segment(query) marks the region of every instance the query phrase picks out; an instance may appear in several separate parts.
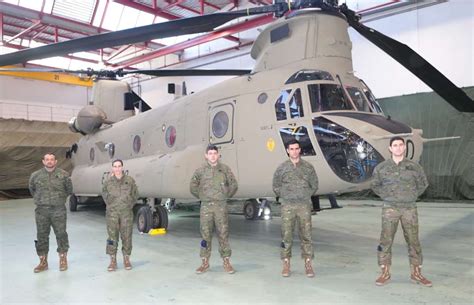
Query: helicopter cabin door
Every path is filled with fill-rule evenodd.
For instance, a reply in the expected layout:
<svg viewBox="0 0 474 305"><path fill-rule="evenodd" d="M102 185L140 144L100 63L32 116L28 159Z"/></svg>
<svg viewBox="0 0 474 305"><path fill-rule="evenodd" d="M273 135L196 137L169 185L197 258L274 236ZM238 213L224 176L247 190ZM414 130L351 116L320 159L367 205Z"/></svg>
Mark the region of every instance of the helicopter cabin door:
<svg viewBox="0 0 474 305"><path fill-rule="evenodd" d="M236 101L235 99L226 99L218 101L209 104L209 143L216 145L219 149L222 162L231 167L235 175L238 175L236 155L236 147L234 139L234 120Z"/></svg>

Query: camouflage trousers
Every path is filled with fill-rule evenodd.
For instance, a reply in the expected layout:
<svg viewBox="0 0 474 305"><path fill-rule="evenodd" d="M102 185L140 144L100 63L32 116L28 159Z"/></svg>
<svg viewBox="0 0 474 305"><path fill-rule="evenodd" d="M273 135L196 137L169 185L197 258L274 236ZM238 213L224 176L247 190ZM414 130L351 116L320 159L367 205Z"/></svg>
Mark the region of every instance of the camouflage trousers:
<svg viewBox="0 0 474 305"><path fill-rule="evenodd" d="M392 245L398 227L398 223L401 222L404 236L408 246L408 250L409 260L411 265L422 265L422 251L418 236L418 215L416 207L384 207L382 210L382 228L379 247L378 245L378 265L391 265L392 261Z"/></svg>
<svg viewBox="0 0 474 305"><path fill-rule="evenodd" d="M219 253L222 258L229 257L231 256L231 250L229 242L229 230L228 219L227 202L202 202L200 210L200 230L202 239L201 243L200 254L200 258L210 258L212 247L212 239L214 228L216 229L219 245Z"/></svg>
<svg viewBox="0 0 474 305"><path fill-rule="evenodd" d="M107 211L106 216L107 230L108 236L106 248L106 254L111 255L116 255L118 247L119 237L120 236L122 243L122 251L123 255L131 255L132 247L133 218L133 210L127 210L125 211L115 211L113 212Z"/></svg>
<svg viewBox="0 0 474 305"><path fill-rule="evenodd" d="M68 251L69 247L68 235L66 231L67 211L65 205L59 206L37 206L35 210L35 216L37 231L37 239L35 242L36 251L39 256L44 256L48 254L49 250L49 235L52 227L55 234L58 248L57 249L57 253L64 253Z"/></svg>
<svg viewBox="0 0 474 305"><path fill-rule="evenodd" d="M281 259L290 258L292 255L293 234L296 223L298 223L298 229L301 246L301 255L303 259L310 258L310 259L314 258L314 255L312 243L312 233L311 210L311 203L306 203L290 204L283 203L281 209L281 216L282 222L281 233L282 237L281 250Z"/></svg>

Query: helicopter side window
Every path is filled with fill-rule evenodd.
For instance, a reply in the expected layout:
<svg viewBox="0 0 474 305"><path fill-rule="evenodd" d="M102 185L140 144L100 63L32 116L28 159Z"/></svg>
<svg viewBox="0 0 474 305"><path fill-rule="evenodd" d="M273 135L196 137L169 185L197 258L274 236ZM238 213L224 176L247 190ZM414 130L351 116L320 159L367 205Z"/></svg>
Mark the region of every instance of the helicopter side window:
<svg viewBox="0 0 474 305"><path fill-rule="evenodd" d="M364 95L358 88L354 87L346 87L346 89L355 105L358 111L371 112L371 110L366 100L365 99Z"/></svg>
<svg viewBox="0 0 474 305"><path fill-rule="evenodd" d="M286 148L287 143L295 138L300 144L301 148L301 155L304 156L316 155L316 154L310 139L307 128L303 126L298 126L300 127L280 128L280 135Z"/></svg>
<svg viewBox="0 0 474 305"><path fill-rule="evenodd" d="M302 99L301 95L301 91L299 88L295 90L295 92L289 102L289 104L290 114L291 118L299 118L304 116Z"/></svg>
<svg viewBox="0 0 474 305"><path fill-rule="evenodd" d="M345 95L342 89L339 85L333 84L309 84L308 87L312 112L328 111L337 110L353 110L352 106Z"/></svg>
<svg viewBox="0 0 474 305"><path fill-rule="evenodd" d="M282 90L275 104L275 109L277 121L284 120L288 119L287 118L286 109L286 105L285 103L291 91L292 90Z"/></svg>
<svg viewBox="0 0 474 305"><path fill-rule="evenodd" d="M322 152L331 169L338 177L347 182L354 183L362 183L370 178L376 165L384 160L380 153L370 144L362 138L350 130L323 117L313 118L313 130Z"/></svg>
<svg viewBox="0 0 474 305"><path fill-rule="evenodd" d="M214 117L212 123L212 129L213 135L217 138L222 138L227 132L229 125L229 118L226 112L224 111L219 111Z"/></svg>
<svg viewBox="0 0 474 305"><path fill-rule="evenodd" d="M383 114L383 111L372 92L368 90L364 90L365 95L367 98L370 104L375 111L376 112L382 114Z"/></svg>
<svg viewBox="0 0 474 305"><path fill-rule="evenodd" d="M170 148L174 146L176 139L176 128L173 126L169 126L166 130L165 137L165 141L168 147L170 147Z"/></svg>

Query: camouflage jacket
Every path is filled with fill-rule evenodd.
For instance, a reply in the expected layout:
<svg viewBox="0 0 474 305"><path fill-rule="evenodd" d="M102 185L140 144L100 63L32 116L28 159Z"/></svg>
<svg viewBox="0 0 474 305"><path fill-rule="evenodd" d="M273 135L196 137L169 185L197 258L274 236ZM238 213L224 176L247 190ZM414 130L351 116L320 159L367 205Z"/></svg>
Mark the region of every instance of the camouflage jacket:
<svg viewBox="0 0 474 305"><path fill-rule="evenodd" d="M212 166L207 162L196 170L191 178L190 187L190 192L196 197L205 202L216 201L224 201L233 196L236 192L238 188L238 183L230 168L226 165L218 162L216 166Z"/></svg>
<svg viewBox="0 0 474 305"><path fill-rule="evenodd" d="M52 172L48 172L44 167L31 175L29 181L29 190L34 199L34 203L39 206L64 206L68 195L72 195L73 188L69 173L59 168L55 168Z"/></svg>
<svg viewBox="0 0 474 305"><path fill-rule="evenodd" d="M373 173L373 179L371 185L373 191L385 201L388 206L400 204L405 205L415 205L415 202L420 195L425 191L428 186L428 182L425 174L421 166L418 164L409 160L403 159L398 165L390 158L377 165Z"/></svg>
<svg viewBox="0 0 474 305"><path fill-rule="evenodd" d="M107 211L114 211L131 210L135 204L139 197L138 193L138 189L135 182L133 178L127 175L123 175L121 179L117 179L115 176L111 176L106 180L104 181L102 189L102 196L107 207Z"/></svg>
<svg viewBox="0 0 474 305"><path fill-rule="evenodd" d="M273 190L282 203L297 203L310 202L311 198L316 192L318 188L318 178L314 168L310 163L304 160L300 159L300 161L294 166L291 160L287 160L280 165L275 172L273 178Z"/></svg>

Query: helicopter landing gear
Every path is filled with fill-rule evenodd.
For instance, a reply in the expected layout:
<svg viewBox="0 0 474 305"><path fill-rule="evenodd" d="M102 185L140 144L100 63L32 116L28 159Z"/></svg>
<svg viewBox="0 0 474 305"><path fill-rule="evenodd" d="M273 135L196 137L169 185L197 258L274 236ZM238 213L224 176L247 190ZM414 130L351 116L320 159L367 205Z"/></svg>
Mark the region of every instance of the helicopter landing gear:
<svg viewBox="0 0 474 305"><path fill-rule="evenodd" d="M152 229L157 228L161 228L168 229L168 211L166 207L161 204L161 198L152 198L150 199L144 199L144 204L140 205L138 209L136 218L137 226L138 231L142 233L148 233ZM150 205L153 204L153 206Z"/></svg>
<svg viewBox="0 0 474 305"><path fill-rule="evenodd" d="M248 220L264 219L265 220L271 219L271 212L270 205L267 199L248 199L244 204L244 210L243 208L244 217Z"/></svg>
<svg viewBox="0 0 474 305"><path fill-rule="evenodd" d="M71 194L69 198L69 209L72 213L73 212L77 211L78 199L74 194Z"/></svg>

